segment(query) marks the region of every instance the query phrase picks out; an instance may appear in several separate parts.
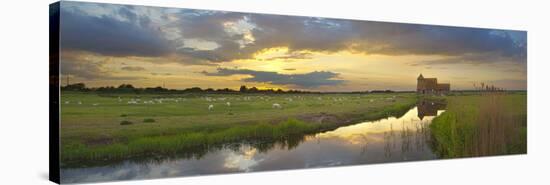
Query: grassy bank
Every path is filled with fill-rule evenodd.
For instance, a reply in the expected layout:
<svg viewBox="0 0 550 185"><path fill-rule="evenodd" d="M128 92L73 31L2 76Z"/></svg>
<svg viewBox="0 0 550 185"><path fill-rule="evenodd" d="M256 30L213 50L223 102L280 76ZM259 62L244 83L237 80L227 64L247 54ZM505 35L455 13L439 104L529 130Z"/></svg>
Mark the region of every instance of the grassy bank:
<svg viewBox="0 0 550 185"><path fill-rule="evenodd" d="M274 143L282 143L289 147L295 146L300 139L307 135L366 120L372 120L392 116L402 115L416 103L415 94L373 94L365 95L343 94L317 95L246 95L215 95L203 96L199 95L171 96L142 95L138 97L134 95L111 96L77 93L73 94L67 93L62 98L63 102L62 106L61 133L61 159L63 167L74 167L80 164L92 165L96 162L115 161L136 158L180 155L187 152L202 154L207 150L227 143L250 142L258 142L258 148L268 149ZM148 104L128 104L127 101L138 98L145 101L163 99L164 103ZM272 108L273 103L279 103L283 108ZM215 105L213 110L206 109L210 105Z"/></svg>
<svg viewBox="0 0 550 185"><path fill-rule="evenodd" d="M434 138L434 148L437 154L445 158L467 157L526 153L527 147L527 115L526 109L527 95L524 93L485 93L481 95L455 96L450 96L446 99L448 103L446 112L434 119L430 126L432 134Z"/></svg>

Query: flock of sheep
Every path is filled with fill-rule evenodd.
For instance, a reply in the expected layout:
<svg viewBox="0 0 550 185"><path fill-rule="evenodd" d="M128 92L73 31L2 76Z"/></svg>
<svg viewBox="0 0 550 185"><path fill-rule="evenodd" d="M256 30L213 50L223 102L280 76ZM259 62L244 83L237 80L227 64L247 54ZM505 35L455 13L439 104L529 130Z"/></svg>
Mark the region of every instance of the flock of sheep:
<svg viewBox="0 0 550 185"><path fill-rule="evenodd" d="M214 105L210 102L222 102L226 107L231 107L230 99L236 101L275 101L272 99L277 99L272 96L247 96L243 97L231 98L224 97L220 97L216 98L212 97L200 97L209 103L207 108L209 112L214 110ZM188 100L185 98L156 98L147 100L143 100L139 98L131 98L126 101L123 97L118 97L117 100L119 103L134 104L161 104L170 102L175 103L183 102ZM350 97L324 97L318 96L313 98L319 102L325 100L331 100L335 102L341 102L346 101L350 99L356 98L360 99L362 96ZM290 97L286 97L279 101L293 102L294 101L302 101L306 100L306 97L297 95ZM275 102L270 106L274 109L282 109L283 107L279 102ZM392 102L396 102L396 96L391 96L393 97L382 98L380 99ZM369 98L370 104L376 100L372 98ZM76 104L82 105L82 101L76 101ZM67 100L64 104L71 104L71 101ZM92 106L98 106L100 103L93 103Z"/></svg>
<svg viewBox="0 0 550 185"><path fill-rule="evenodd" d="M205 97L205 99L207 102L226 101L227 98L223 97L219 98ZM276 109L280 109L283 107L278 103L273 103L272 106L272 108ZM264 96L260 96L259 99L262 100L268 101L272 98L268 96L262 97ZM242 98L242 101L251 101L252 99L252 97L247 96ZM210 111L214 110L214 104L209 104L208 106L208 110ZM231 102L228 101L224 104L228 107L232 106L231 105ZM236 101L241 101L241 98L235 98ZM284 98L288 101L292 101L292 99L286 98Z"/></svg>

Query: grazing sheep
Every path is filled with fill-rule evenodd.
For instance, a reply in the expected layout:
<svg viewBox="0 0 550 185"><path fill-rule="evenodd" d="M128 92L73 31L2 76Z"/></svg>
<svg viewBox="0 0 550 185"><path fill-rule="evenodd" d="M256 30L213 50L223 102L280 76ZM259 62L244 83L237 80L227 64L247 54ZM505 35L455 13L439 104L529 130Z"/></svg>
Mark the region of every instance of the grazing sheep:
<svg viewBox="0 0 550 185"><path fill-rule="evenodd" d="M272 105L272 109L273 108L281 109L282 107L280 104L276 103L275 103Z"/></svg>
<svg viewBox="0 0 550 185"><path fill-rule="evenodd" d="M83 103L80 101L78 101L78 104L81 105Z"/></svg>
<svg viewBox="0 0 550 185"><path fill-rule="evenodd" d="M100 104L98 103L95 103L91 105L96 106Z"/></svg>
<svg viewBox="0 0 550 185"><path fill-rule="evenodd" d="M210 111L213 110L214 106L215 105L210 104L208 107L209 112Z"/></svg>
<svg viewBox="0 0 550 185"><path fill-rule="evenodd" d="M131 99L133 100L128 101L127 104L138 104L138 101Z"/></svg>
<svg viewBox="0 0 550 185"><path fill-rule="evenodd" d="M69 101L65 101L65 104L69 104L71 102Z"/></svg>
<svg viewBox="0 0 550 185"><path fill-rule="evenodd" d="M227 106L231 106L231 103L229 102L226 103Z"/></svg>

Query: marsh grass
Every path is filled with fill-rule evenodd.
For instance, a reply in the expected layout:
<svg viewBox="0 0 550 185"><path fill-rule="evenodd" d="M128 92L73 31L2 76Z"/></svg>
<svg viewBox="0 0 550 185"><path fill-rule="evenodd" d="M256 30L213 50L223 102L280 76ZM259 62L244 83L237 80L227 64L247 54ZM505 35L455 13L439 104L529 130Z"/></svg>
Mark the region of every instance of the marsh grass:
<svg viewBox="0 0 550 185"><path fill-rule="evenodd" d="M434 139L434 148L439 155L446 158L483 156L494 155L517 154L526 153L527 148L526 129L526 94L512 94L501 92L491 92L476 96L462 96L450 97L447 111L440 116L434 119L430 126Z"/></svg>

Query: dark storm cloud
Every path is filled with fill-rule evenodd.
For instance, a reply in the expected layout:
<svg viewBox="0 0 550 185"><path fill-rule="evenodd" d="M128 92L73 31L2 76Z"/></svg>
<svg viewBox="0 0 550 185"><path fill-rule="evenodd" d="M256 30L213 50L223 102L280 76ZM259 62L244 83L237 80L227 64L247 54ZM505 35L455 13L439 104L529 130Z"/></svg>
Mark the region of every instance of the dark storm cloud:
<svg viewBox="0 0 550 185"><path fill-rule="evenodd" d="M526 62L526 32L502 30L391 23L320 18L213 11L183 9L169 13L162 13L162 19L153 21L145 11L138 14L131 6L107 5L112 8L118 8L114 15L92 16L66 8L62 8L61 46L64 48L82 50L113 56L155 56L172 55L177 56L175 62L186 64L213 64L241 59L251 59L257 53L269 48L280 47L289 47L285 60L309 58L306 52L319 52L330 53L342 51L350 51L356 53L392 55L442 55L454 57L459 61L473 58L460 59L463 55L493 57L485 60L472 62L486 62L498 58L521 62ZM210 50L200 50L185 42L186 38L216 43L218 47ZM228 30L227 23L244 23L248 24L249 28L239 27L240 31ZM179 37L172 40L166 40L166 33L160 30L178 30L171 36ZM248 35L253 37L253 41L243 44ZM167 10L163 8L148 7L149 10ZM126 21L119 20L114 17L123 17Z"/></svg>
<svg viewBox="0 0 550 185"><path fill-rule="evenodd" d="M300 53L300 51L335 52L347 50L359 53L393 55L437 55L458 56L466 54L470 55L491 53L492 57L506 57L519 62L525 62L526 56L526 32L485 29L408 24L328 19L305 17L297 17L274 15L229 13L225 12L215 13L203 14L194 18L189 22L198 21L204 21L196 27L192 27L190 36L215 42L220 44L220 48L206 52L200 51L187 52L189 54L213 62L219 62L250 58L256 53L266 48L283 47L289 47L289 53ZM245 16L247 21L256 26L251 32L256 41L241 48L237 45L235 40L240 39L242 35L230 35L225 32L222 24L227 21L244 20ZM304 57L299 55L288 55L288 58L299 58ZM188 27L184 26L180 28L185 32Z"/></svg>
<svg viewBox="0 0 550 185"><path fill-rule="evenodd" d="M121 70L130 71L144 71L145 69L145 68L138 66L125 66L121 68Z"/></svg>
<svg viewBox="0 0 550 185"><path fill-rule="evenodd" d="M87 51L109 56L160 56L168 53L173 50L170 42L165 39L156 28L145 25L150 21L148 17L138 16L123 6L118 13L123 17L126 17L129 21L118 20L116 18L104 15L99 17L88 15L75 9L61 9L61 19L62 23L60 29L61 30L60 45L62 49L66 49Z"/></svg>
<svg viewBox="0 0 550 185"><path fill-rule="evenodd" d="M266 83L278 85L292 85L307 88L312 88L322 86L326 86L341 85L346 81L342 80L336 79L340 74L328 71L316 71L308 73L302 74L282 74L275 72L259 71L244 69L238 69L218 68L216 72L208 73L210 72L203 71L202 74L209 76L220 76L243 75L250 75L251 77L243 79L243 81L248 82L253 82Z"/></svg>
<svg viewBox="0 0 550 185"><path fill-rule="evenodd" d="M404 24L369 22L362 23L355 21L354 27L358 32L362 41L357 45L352 48L369 53L375 53L393 55L409 54L432 55L457 55L477 53L497 53L504 56L513 56L522 57L526 54L525 43L521 43L521 39L514 39L511 33L519 37L526 37L525 32L506 31L486 29L437 26L426 25Z"/></svg>

